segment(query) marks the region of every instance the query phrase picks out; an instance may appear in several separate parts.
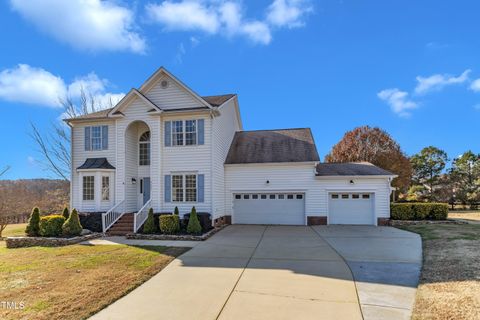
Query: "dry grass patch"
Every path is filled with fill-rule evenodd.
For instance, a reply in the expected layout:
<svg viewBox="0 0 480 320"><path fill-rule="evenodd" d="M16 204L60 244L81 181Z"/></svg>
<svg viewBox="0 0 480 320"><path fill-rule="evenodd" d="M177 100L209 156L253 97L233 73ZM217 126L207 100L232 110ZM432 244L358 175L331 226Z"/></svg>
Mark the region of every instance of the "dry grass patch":
<svg viewBox="0 0 480 320"><path fill-rule="evenodd" d="M4 229L2 233L2 237L24 236L25 236L25 229L27 224L25 223L23 224L15 224L7 225L5 229Z"/></svg>
<svg viewBox="0 0 480 320"><path fill-rule="evenodd" d="M449 220L450 219L459 219L471 221L480 223L480 212L479 210L475 210L473 211L450 211L448 215Z"/></svg>
<svg viewBox="0 0 480 320"><path fill-rule="evenodd" d="M417 293L412 319L480 319L480 225L451 225L433 224L431 225L421 225L403 226L402 229L418 233L422 236L424 261L419 287Z"/></svg>
<svg viewBox="0 0 480 320"><path fill-rule="evenodd" d="M173 259L188 249L180 248L156 247L137 247L121 245L88 246L83 245L74 245L58 248L47 248L37 247L14 249L7 249L0 246L0 301L13 301L25 303L25 310L12 310L0 309L0 319L43 319L47 320L62 319L85 319L107 306L159 272Z"/></svg>

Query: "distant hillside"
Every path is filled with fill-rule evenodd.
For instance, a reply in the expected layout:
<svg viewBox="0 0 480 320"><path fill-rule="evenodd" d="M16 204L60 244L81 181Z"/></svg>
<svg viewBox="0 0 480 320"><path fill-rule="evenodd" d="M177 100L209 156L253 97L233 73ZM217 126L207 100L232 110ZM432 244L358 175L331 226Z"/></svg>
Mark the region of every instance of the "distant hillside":
<svg viewBox="0 0 480 320"><path fill-rule="evenodd" d="M0 180L0 213L11 215L29 213L35 206L39 207L42 214L61 212L64 206L68 205L69 201L69 182L62 180L40 179L21 179L19 180Z"/></svg>

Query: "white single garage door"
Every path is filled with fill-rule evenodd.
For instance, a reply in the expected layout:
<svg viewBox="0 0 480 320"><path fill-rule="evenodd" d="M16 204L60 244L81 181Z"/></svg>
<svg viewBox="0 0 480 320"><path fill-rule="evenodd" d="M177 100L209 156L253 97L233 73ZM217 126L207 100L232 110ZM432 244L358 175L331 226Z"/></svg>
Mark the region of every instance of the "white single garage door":
<svg viewBox="0 0 480 320"><path fill-rule="evenodd" d="M271 224L294 225L305 225L305 198L304 194L298 193L237 193L233 195L233 224Z"/></svg>
<svg viewBox="0 0 480 320"><path fill-rule="evenodd" d="M329 209L328 224L370 225L374 225L374 195L370 193L329 193Z"/></svg>

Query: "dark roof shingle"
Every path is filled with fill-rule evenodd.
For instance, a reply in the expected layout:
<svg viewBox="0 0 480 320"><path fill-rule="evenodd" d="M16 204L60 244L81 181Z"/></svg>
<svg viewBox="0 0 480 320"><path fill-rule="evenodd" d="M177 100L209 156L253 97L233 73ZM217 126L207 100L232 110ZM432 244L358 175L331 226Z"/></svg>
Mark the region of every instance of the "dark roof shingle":
<svg viewBox="0 0 480 320"><path fill-rule="evenodd" d="M236 132L232 142L226 159L225 164L264 163L301 162L320 161L310 128L304 128L302 129L261 130L257 131L244 131Z"/></svg>
<svg viewBox="0 0 480 320"><path fill-rule="evenodd" d="M80 167L76 168L81 170L84 169L115 169L115 167L110 164L107 159L108 158L87 158L83 164Z"/></svg>
<svg viewBox="0 0 480 320"><path fill-rule="evenodd" d="M203 99L207 102L214 107L217 107L221 105L236 95L234 94L224 94L226 95L207 96L203 96L202 99Z"/></svg>
<svg viewBox="0 0 480 320"><path fill-rule="evenodd" d="M316 169L316 176L373 176L377 175L384 176L394 176L395 174L374 165L368 162L356 162L352 163L321 163L317 164Z"/></svg>

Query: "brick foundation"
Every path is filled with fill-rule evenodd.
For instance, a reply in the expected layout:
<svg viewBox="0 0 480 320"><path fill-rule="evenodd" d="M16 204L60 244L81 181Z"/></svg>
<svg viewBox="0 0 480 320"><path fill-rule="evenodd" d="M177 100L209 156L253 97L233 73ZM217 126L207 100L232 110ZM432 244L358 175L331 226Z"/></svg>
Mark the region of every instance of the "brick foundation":
<svg viewBox="0 0 480 320"><path fill-rule="evenodd" d="M327 217L325 216L308 216L307 219L307 225L311 226L312 225L327 225Z"/></svg>
<svg viewBox="0 0 480 320"><path fill-rule="evenodd" d="M390 219L388 218L377 218L377 225L380 226L389 226L390 224Z"/></svg>
<svg viewBox="0 0 480 320"><path fill-rule="evenodd" d="M227 215L220 217L214 220L214 227L216 227L224 225L230 225L231 223L231 217L230 215Z"/></svg>

